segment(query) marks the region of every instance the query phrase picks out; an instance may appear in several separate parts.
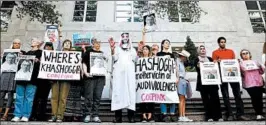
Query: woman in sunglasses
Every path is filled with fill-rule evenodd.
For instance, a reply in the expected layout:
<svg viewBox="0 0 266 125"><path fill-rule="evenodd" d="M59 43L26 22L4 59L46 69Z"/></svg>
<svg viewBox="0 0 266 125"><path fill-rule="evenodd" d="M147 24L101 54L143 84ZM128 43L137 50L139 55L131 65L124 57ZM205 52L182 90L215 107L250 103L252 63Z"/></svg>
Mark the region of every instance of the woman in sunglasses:
<svg viewBox="0 0 266 125"><path fill-rule="evenodd" d="M249 50L245 49L243 49L242 51L241 49L240 55L242 59L242 61L240 61L240 66L243 82L243 86L251 97L252 104L254 109L257 116L256 118L257 120L261 120L264 119L263 114L263 99L262 101L263 95L263 81L261 76L264 72L264 66L256 61L252 60L252 56Z"/></svg>

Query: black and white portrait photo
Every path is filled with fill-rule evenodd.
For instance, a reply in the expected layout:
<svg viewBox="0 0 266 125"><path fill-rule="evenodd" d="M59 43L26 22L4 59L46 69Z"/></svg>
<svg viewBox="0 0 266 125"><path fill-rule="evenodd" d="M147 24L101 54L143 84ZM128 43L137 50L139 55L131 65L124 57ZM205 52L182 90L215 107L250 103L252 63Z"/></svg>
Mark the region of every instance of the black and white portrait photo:
<svg viewBox="0 0 266 125"><path fill-rule="evenodd" d="M3 62L1 66L1 72L15 72L17 71L17 67L18 59L19 52L12 52L6 51L6 53L5 51L3 55L2 62Z"/></svg>
<svg viewBox="0 0 266 125"><path fill-rule="evenodd" d="M105 60L103 54L97 53L91 53L90 56L90 73L94 76L105 76L107 70Z"/></svg>
<svg viewBox="0 0 266 125"><path fill-rule="evenodd" d="M34 60L32 59L23 59L23 58L19 60L18 66L18 70L15 77L16 80L25 81L29 81L31 80L32 72L33 72Z"/></svg>
<svg viewBox="0 0 266 125"><path fill-rule="evenodd" d="M155 13L154 13L147 15L143 17L144 21L144 26L146 30L146 32L156 31L155 30L157 29L156 20Z"/></svg>

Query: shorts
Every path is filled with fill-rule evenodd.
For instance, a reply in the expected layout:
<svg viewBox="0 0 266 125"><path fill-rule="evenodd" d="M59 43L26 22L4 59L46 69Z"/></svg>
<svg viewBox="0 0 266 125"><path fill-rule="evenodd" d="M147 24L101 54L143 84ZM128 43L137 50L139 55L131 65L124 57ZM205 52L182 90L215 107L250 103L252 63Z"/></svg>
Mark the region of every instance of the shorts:
<svg viewBox="0 0 266 125"><path fill-rule="evenodd" d="M181 95L186 95L187 93L187 86L188 88L187 81L184 79L179 79L178 88L178 94Z"/></svg>

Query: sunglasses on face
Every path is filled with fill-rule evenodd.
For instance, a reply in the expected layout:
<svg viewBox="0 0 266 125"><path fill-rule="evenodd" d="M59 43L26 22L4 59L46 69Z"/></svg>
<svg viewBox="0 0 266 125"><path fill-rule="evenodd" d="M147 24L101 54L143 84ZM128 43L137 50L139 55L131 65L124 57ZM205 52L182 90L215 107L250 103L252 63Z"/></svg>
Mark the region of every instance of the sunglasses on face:
<svg viewBox="0 0 266 125"><path fill-rule="evenodd" d="M250 53L248 52L243 52L240 54L244 55L248 55Z"/></svg>

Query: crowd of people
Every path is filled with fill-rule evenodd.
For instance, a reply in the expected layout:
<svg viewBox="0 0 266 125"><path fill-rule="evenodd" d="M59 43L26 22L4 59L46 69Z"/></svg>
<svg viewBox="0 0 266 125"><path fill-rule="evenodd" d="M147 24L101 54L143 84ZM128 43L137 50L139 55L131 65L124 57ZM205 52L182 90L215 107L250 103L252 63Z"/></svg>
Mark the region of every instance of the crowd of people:
<svg viewBox="0 0 266 125"><path fill-rule="evenodd" d="M27 52L21 50L20 55L35 55L34 65L32 76L30 81L15 81L15 72L1 72L0 95L0 113L5 110L1 118L2 122L7 120L9 111L13 103L14 95L16 95L15 102L14 116L11 121L16 122L20 121L25 122L32 120L55 122L62 122L67 116L71 116L72 120L77 121L83 120L85 123L92 122L100 123L99 110L102 93L105 85L105 76L92 76L90 73L91 70L90 65L90 53L104 53L101 50L101 40L93 39L93 45L91 49L86 49L83 45L82 50L82 63L81 80L77 81L38 79L38 76L42 53L42 49L53 51L54 49L53 43L49 42L44 43L37 39L32 39L31 44L31 50ZM133 47L128 33L121 33L121 41L116 45L114 38L109 38L110 47L112 58L112 85L111 110L115 112L115 116L114 123L122 123L122 109L127 109L128 117L128 122L135 123L136 101L135 62L138 58L161 57L166 57L173 58L177 64L176 69L177 69L176 78L177 91L180 101L178 109L179 109L177 118L176 104L160 104L161 114L159 121L168 122L189 122L194 121L186 116L186 97L191 97L191 89L189 81L185 79L186 77L186 71L184 63L189 57L190 53L184 50L178 53L172 53L170 50L171 45L170 40L166 39L162 40L160 48L157 44L150 46L146 44L145 35L145 31L142 32L142 39L138 44L137 52ZM228 59L236 59L234 51L230 49L226 48L226 38L220 36L217 41L219 48L212 53L212 57L206 55L206 50L204 45L198 46L198 58L194 61L197 73L198 73L196 90L200 92L205 112L205 121L214 121L251 120L244 115L244 106L241 98L240 83L223 83L220 86L226 111L224 119L222 116L222 111L218 93L219 89L219 85L203 85L201 78L200 66L199 63L208 62L214 62L219 64L221 60ZM262 75L264 73L266 46L264 42L262 61L263 63L253 60L250 50L245 49L241 50L239 62L240 66L243 86L250 96L256 115L256 119L260 120L264 119L263 114L263 101L264 83ZM155 122L155 103L141 103L139 109L141 113L141 122ZM234 116L229 98L228 85L230 84L235 99L237 111ZM259 68L255 70L246 70L242 62L246 60L250 60L254 61ZM62 42L62 51L78 51L72 47L72 41L67 39ZM51 98L52 114L51 118L47 118L47 101L51 89ZM10 49L21 49L22 42L15 38ZM84 96L84 109L82 109L81 102L81 96ZM4 100L7 93L8 97L7 102L4 107ZM7 55L6 60L11 60L12 55ZM8 65L2 63L2 67ZM169 111L166 110L169 106Z"/></svg>

